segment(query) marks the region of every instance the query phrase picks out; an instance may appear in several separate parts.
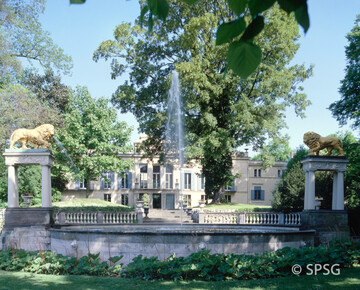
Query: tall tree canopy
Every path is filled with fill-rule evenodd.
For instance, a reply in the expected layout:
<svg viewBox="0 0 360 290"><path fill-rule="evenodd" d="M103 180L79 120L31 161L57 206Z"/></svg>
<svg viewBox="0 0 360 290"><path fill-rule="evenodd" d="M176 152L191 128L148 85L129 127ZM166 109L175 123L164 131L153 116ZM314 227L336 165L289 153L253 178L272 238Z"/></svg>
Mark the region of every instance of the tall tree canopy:
<svg viewBox="0 0 360 290"><path fill-rule="evenodd" d="M247 78L260 64L262 57L261 49L257 44L253 42L254 37L261 33L264 27L264 16L260 14L277 4L285 11L289 14L293 12L296 20L303 28L305 33L309 29L310 23L307 4L307 0L250 0L227 0L226 2L232 15L230 19L228 18L219 23L216 35L216 44L219 45L226 43L230 44L228 51L228 58L227 67L231 68L235 73L243 78ZM178 1L158 0L142 0L142 7L140 15L140 23L147 22L149 32L153 31L153 26L160 20L165 21L169 14L170 5L192 5L202 0L182 0ZM70 4L83 4L87 0L70 0Z"/></svg>
<svg viewBox="0 0 360 290"><path fill-rule="evenodd" d="M267 20L264 29L254 41L263 48L263 60L256 70L246 81L230 71L225 74L228 44L216 46L215 39L217 24L231 19L232 15L225 1L213 1L207 0L190 7L186 6L170 6L169 17L163 25L154 27L154 33L149 35L138 25L122 24L116 27L114 34L115 39L102 42L94 54L94 60L104 59L111 60L112 78L115 79L129 71L129 80L118 87L112 98L112 103L123 112L132 112L138 120L141 131L149 135L148 143L159 145L164 138L164 125L166 121L167 92L169 87L169 73L175 68L180 74L187 144L187 157L200 159L206 181L205 188L206 194L215 201L219 200L225 184L231 180L232 156L233 150L242 144L252 144L255 149L262 146L266 137L279 136L279 130L285 126L283 118L286 107L293 105L297 114L301 115L308 104L300 83L311 75L311 68L307 69L302 65L289 65L299 46L297 42L299 35L298 27L293 17L288 15L276 7L265 12ZM150 148L161 148L154 146Z"/></svg>
<svg viewBox="0 0 360 290"><path fill-rule="evenodd" d="M65 54L61 48L54 44L48 32L42 29L39 19L40 15L44 12L46 0L0 0L0 7L0 81L12 79L21 71L21 65L20 60L23 59L27 60L31 63L36 63L46 69L52 69L58 72L69 73L72 66L71 58Z"/></svg>
<svg viewBox="0 0 360 290"><path fill-rule="evenodd" d="M78 87L70 99L64 115L64 128L54 132L64 148L58 146L54 147L55 156L59 162L53 166L57 175L61 172L64 174L71 173L72 177L79 178L84 179L90 186L90 180L96 180L104 171L121 172L127 170L131 164L127 161L122 160L117 153L128 152L131 150L130 139L131 129L123 122L117 121L117 113L115 109L109 106L109 100L103 98L93 99L85 87Z"/></svg>
<svg viewBox="0 0 360 290"><path fill-rule="evenodd" d="M42 29L39 19L45 8L46 0L0 0L0 96L1 100L0 107L1 116L0 125L0 147L5 144L4 140L10 137L11 131L19 127L34 127L46 122L58 125L61 121L59 111L64 110L70 90L60 82L60 77L55 76L52 69L60 73L68 73L72 65L70 57L64 54L63 50L54 44L48 33ZM47 72L42 76L28 69L24 71L23 66L27 62L20 62L21 58L26 60Z"/></svg>
<svg viewBox="0 0 360 290"><path fill-rule="evenodd" d="M331 104L330 109L333 115L341 125L346 124L349 120L354 122L354 128L360 128L360 25L360 13L355 20L355 25L351 31L346 37L348 41L348 45L346 46L345 51L347 62L344 79L341 82L341 86L339 90L342 99Z"/></svg>

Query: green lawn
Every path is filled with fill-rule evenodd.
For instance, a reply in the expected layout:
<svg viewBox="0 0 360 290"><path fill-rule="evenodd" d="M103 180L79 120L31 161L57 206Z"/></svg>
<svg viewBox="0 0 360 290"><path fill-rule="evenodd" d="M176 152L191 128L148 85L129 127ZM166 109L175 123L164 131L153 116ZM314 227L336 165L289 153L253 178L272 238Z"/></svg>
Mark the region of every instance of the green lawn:
<svg viewBox="0 0 360 290"><path fill-rule="evenodd" d="M0 271L0 290L7 289L103 289L145 289L149 290L154 289L231 289L325 289L360 289L360 268L352 268L350 269L341 269L341 273L337 276L331 275L326 276L321 274L312 276L297 276L278 278L259 280L221 282L185 281L176 282L168 281L158 281L154 282L132 279L115 278L87 276L66 276L44 275L19 272L10 272Z"/></svg>
<svg viewBox="0 0 360 290"><path fill-rule="evenodd" d="M95 199L77 198L68 201L56 202L53 203L53 206L54 210L58 209L70 211L74 210L78 210L87 211L87 210L94 211L131 211L135 208L113 203L98 199Z"/></svg>
<svg viewBox="0 0 360 290"><path fill-rule="evenodd" d="M221 204L207 205L206 204L205 209L233 209L240 212L245 211L258 211L256 212L265 211L269 211L271 210L271 206L258 205L254 205L237 203L227 203L225 204Z"/></svg>

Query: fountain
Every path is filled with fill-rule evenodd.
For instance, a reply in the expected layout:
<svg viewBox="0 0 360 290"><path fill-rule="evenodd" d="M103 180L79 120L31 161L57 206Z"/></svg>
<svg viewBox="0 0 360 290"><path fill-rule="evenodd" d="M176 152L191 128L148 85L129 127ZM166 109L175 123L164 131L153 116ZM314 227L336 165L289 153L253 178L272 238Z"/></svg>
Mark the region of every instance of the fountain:
<svg viewBox="0 0 360 290"><path fill-rule="evenodd" d="M53 138L56 142L60 149L60 152L69 160L70 164L70 168L75 174L77 178L78 176L79 171L75 165L72 159L69 155L66 149L57 137L53 136Z"/></svg>
<svg viewBox="0 0 360 290"><path fill-rule="evenodd" d="M176 164L179 166L180 176L180 200L179 202L180 206L180 210L181 226L183 223L183 201L182 186L183 182L182 177L182 168L184 164L184 153L185 149L184 140L184 132L182 116L181 103L180 97L181 98L179 82L179 74L173 69L171 77L171 86L169 91L168 104L168 120L166 126L165 156L165 161L167 165L172 165Z"/></svg>

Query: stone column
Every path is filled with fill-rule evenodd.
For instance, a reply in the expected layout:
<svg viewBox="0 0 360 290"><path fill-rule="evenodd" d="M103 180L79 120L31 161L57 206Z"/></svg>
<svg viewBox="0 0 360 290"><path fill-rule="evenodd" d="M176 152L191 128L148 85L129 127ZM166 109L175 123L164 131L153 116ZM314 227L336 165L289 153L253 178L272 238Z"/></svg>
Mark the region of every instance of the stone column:
<svg viewBox="0 0 360 290"><path fill-rule="evenodd" d="M8 168L8 207L11 208L19 207L19 201L18 184L18 180L17 167L14 165L9 165Z"/></svg>
<svg viewBox="0 0 360 290"><path fill-rule="evenodd" d="M50 207L52 206L51 183L51 173L50 166L46 165L42 165L42 207Z"/></svg>
<svg viewBox="0 0 360 290"><path fill-rule="evenodd" d="M331 208L334 210L344 210L344 173L343 171L339 171L337 172L336 185L337 188L336 193L336 199L335 208Z"/></svg>
<svg viewBox="0 0 360 290"><path fill-rule="evenodd" d="M306 184L307 190L307 195L306 202L307 202L304 207L304 210L314 210L315 208L315 171L311 171L311 170L307 172L307 180Z"/></svg>
<svg viewBox="0 0 360 290"><path fill-rule="evenodd" d="M309 179L309 175L308 173L310 172L306 171L305 174L305 186L304 201L304 208L305 210L308 206L307 207L308 203L308 195Z"/></svg>
<svg viewBox="0 0 360 290"><path fill-rule="evenodd" d="M337 190L337 186L338 172L334 172L333 175L333 183L332 200L332 210L334 210L336 208L337 204L337 199L338 195Z"/></svg>

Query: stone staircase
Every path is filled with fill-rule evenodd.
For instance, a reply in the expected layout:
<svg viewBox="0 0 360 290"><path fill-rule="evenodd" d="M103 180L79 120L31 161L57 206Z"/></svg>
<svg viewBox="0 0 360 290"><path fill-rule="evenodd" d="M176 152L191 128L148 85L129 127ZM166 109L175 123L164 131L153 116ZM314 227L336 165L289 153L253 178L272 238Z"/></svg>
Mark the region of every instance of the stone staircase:
<svg viewBox="0 0 360 290"><path fill-rule="evenodd" d="M143 222L145 223L143 224L181 224L181 211L177 209L173 210L151 209L149 209L149 211L148 218L144 218ZM183 211L182 218L183 225L184 224L192 224L193 222L190 216L189 217L185 211Z"/></svg>

